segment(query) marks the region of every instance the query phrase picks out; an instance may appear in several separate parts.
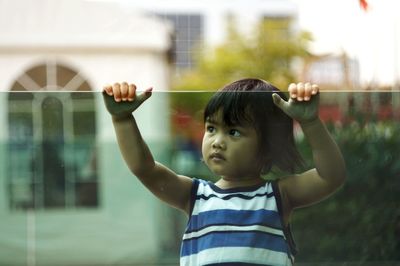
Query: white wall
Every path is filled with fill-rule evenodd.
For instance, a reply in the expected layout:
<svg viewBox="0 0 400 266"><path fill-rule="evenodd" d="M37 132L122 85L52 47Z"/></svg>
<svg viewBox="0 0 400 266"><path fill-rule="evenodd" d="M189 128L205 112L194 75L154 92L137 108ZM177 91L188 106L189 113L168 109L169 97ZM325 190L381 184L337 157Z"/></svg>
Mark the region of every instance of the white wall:
<svg viewBox="0 0 400 266"><path fill-rule="evenodd" d="M80 53L68 51L64 53L43 53L39 55L34 52L13 55L0 54L0 79L3 85L0 94L0 105L3 110L0 114L0 186L0 265L24 265L29 260L33 260L38 265L55 265L92 264L96 265L117 263L150 262L158 258L160 251L160 228L159 223L162 219L160 209L164 206L142 186L129 172L122 159L117 146L110 117L103 105L101 89L104 84L119 81L129 81L136 82L139 88L154 86L155 90L167 90L169 86L169 69L165 54L151 51L127 52ZM98 157L100 193L100 207L96 209L41 210L30 213L23 211L11 211L8 206L5 159L6 153L4 144L7 140L7 91L17 77L33 65L53 59L80 72L92 85L96 95L99 159ZM159 149L160 143L167 143L170 137L168 109L169 108L168 95L162 92L156 92L138 111L136 116L143 135L154 150L154 156L166 161L167 150Z"/></svg>

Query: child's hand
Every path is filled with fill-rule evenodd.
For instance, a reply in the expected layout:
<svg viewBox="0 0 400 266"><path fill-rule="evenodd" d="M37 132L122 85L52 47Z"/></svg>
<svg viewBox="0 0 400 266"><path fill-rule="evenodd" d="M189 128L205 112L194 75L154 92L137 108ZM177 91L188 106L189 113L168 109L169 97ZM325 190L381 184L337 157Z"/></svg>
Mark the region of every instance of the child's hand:
<svg viewBox="0 0 400 266"><path fill-rule="evenodd" d="M279 95L275 93L272 95L274 103L288 115L300 123L305 123L310 122L318 118L319 96L319 86L315 84L305 83L306 84L300 83L294 84L290 84L288 89L289 95L289 100L287 101L283 100Z"/></svg>
<svg viewBox="0 0 400 266"><path fill-rule="evenodd" d="M136 85L123 82L122 84L116 83L112 86L110 85L104 86L103 91L103 96L105 104L107 109L111 115L120 117L129 115L135 110L146 100L151 96L152 88L148 88L147 90L137 96L136 91Z"/></svg>

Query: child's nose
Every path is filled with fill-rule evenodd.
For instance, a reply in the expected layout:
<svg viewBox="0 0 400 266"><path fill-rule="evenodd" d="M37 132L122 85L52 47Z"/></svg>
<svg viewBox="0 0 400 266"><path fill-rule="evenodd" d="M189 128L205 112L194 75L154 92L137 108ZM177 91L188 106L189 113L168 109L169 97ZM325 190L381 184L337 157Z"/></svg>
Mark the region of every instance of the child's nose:
<svg viewBox="0 0 400 266"><path fill-rule="evenodd" d="M215 149L219 149L223 150L226 149L226 145L225 141L222 136L217 136L214 140L212 144L212 147Z"/></svg>

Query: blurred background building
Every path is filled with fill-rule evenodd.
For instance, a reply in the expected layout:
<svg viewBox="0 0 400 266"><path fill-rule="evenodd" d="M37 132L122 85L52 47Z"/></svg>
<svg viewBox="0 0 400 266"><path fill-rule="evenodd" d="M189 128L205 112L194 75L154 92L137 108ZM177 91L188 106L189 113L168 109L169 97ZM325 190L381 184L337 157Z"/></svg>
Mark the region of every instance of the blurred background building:
<svg viewBox="0 0 400 266"><path fill-rule="evenodd" d="M164 255L164 241L171 242L169 230L165 230L164 226L171 227L162 212L161 203L148 193L128 171L122 160L116 144L110 117L103 106L101 91L103 85L114 81L135 80L140 87L152 84L159 90L167 90L169 86L170 65L168 57L171 46L172 27L164 22L130 10L125 10L112 3L98 3L82 1L2 1L0 3L0 77L1 82L0 179L0 265L103 265L154 262ZM138 111L138 118L142 131L159 160L164 161L168 160L168 148L160 149L160 143L167 143L170 136L168 119L158 114L168 112L168 99L160 94Z"/></svg>
<svg viewBox="0 0 400 266"><path fill-rule="evenodd" d="M203 51L205 45L217 45L225 41L228 35L229 20L233 17L236 21L236 25L246 34L251 34L251 29L262 20L289 20L293 21L290 28L280 30L288 31L295 27L297 12L297 8L295 4L290 1L262 0L252 0L248 1L238 0L231 1L227 0L213 1L191 1L177 0L165 1L151 0L149 1L121 1L121 5L125 8L138 8L152 16L159 17L168 23L172 23L174 29L172 55L174 59L175 73L179 75L180 71L190 69L196 66L196 60Z"/></svg>

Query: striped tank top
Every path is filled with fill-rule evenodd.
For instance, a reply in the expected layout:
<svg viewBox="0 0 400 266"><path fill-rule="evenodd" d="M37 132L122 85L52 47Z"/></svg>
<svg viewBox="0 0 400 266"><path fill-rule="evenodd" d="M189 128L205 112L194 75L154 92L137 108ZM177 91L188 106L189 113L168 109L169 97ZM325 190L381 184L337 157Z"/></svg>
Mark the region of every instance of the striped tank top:
<svg viewBox="0 0 400 266"><path fill-rule="evenodd" d="M182 241L180 260L180 266L243 265L292 265L296 251L289 227L284 226L282 220L279 190L275 182L266 182L261 185L251 187L230 189L222 189L210 182L194 178L193 182L190 217Z"/></svg>

